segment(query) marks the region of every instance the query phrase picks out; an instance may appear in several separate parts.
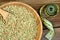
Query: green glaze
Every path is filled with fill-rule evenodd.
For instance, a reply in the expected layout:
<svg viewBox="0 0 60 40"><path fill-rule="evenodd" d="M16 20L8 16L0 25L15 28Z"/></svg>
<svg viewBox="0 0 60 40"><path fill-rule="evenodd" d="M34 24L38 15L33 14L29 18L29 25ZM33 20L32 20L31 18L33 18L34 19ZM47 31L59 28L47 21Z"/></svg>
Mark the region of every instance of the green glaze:
<svg viewBox="0 0 60 40"><path fill-rule="evenodd" d="M40 11L39 9L40 14L43 24L47 27L49 31L46 35L45 37L49 40L53 40L52 39L55 33L54 32L53 25L50 21L45 18L44 18L43 14L48 15L50 18L50 16L54 16L59 12L59 8L58 5L54 4L46 4L48 5L43 5L40 9Z"/></svg>
<svg viewBox="0 0 60 40"><path fill-rule="evenodd" d="M57 5L53 4L49 4L45 6L45 13L50 16L55 16L57 13L58 9Z"/></svg>

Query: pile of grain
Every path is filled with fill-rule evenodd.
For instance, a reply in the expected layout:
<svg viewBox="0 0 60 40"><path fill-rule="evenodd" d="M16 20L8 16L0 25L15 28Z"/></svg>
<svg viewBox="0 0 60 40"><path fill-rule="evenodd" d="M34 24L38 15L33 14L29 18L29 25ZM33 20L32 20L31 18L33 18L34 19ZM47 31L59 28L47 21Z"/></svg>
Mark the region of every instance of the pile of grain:
<svg viewBox="0 0 60 40"><path fill-rule="evenodd" d="M7 19L5 20L7 21L3 20L2 16L0 16L0 40L35 40L36 35L37 31L37 23L35 18L34 17L33 12L32 12L26 8L21 6L12 5L8 5L10 6L7 6L3 8L2 9L10 13Z"/></svg>

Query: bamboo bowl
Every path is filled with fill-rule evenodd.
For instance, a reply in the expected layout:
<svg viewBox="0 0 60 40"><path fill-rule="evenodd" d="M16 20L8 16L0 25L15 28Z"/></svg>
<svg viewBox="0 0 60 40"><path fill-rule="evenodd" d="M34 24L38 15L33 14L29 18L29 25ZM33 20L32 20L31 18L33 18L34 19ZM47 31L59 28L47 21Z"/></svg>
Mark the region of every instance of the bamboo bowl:
<svg viewBox="0 0 60 40"><path fill-rule="evenodd" d="M42 27L42 23L40 17L36 11L30 6L26 4L19 2L10 2L6 3L0 6L0 8L4 8L5 6L12 5L19 5L25 7L31 11L32 13L33 11L33 14L37 20L36 20L38 24L37 29L38 27L37 32L37 34L35 40L41 40L42 34L42 30L43 32Z"/></svg>

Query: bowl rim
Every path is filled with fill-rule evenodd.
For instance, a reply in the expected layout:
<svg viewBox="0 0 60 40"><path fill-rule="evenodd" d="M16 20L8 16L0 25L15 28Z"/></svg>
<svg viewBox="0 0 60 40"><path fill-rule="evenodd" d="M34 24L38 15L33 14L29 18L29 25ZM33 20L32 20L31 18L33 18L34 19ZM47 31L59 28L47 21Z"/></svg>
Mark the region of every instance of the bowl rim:
<svg viewBox="0 0 60 40"><path fill-rule="evenodd" d="M1 5L0 8L2 8L8 5L14 5L12 4L18 5L16 4L21 5L27 7L28 9L33 11L36 15L38 20L39 20L39 22L38 27L39 25L38 30L40 31L37 31L37 35L35 40L41 40L43 29L42 22L40 17L36 11L37 10L35 10L30 6L29 5L22 2L17 2L13 1L15 2L8 2L4 4Z"/></svg>

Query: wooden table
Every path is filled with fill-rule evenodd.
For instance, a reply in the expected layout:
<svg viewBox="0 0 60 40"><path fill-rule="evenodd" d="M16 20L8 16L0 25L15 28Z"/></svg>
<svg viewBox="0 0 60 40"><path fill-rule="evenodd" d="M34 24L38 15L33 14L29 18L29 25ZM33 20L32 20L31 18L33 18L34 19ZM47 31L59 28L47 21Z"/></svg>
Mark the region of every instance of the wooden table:
<svg viewBox="0 0 60 40"><path fill-rule="evenodd" d="M31 6L38 12L39 12L39 9L42 5L50 3L56 3L60 6L59 2L60 4L60 0L19 0L17 1L23 2ZM55 31L55 35L53 39L51 40L60 40L60 13L58 13L57 16L51 18L45 17L52 22L54 26ZM42 39L40 40L48 40L44 37L48 31L45 27L46 26L42 26L44 27L43 31L44 29ZM8 0L0 0L0 2L5 1L10 1ZM15 0L11 0L13 1Z"/></svg>

